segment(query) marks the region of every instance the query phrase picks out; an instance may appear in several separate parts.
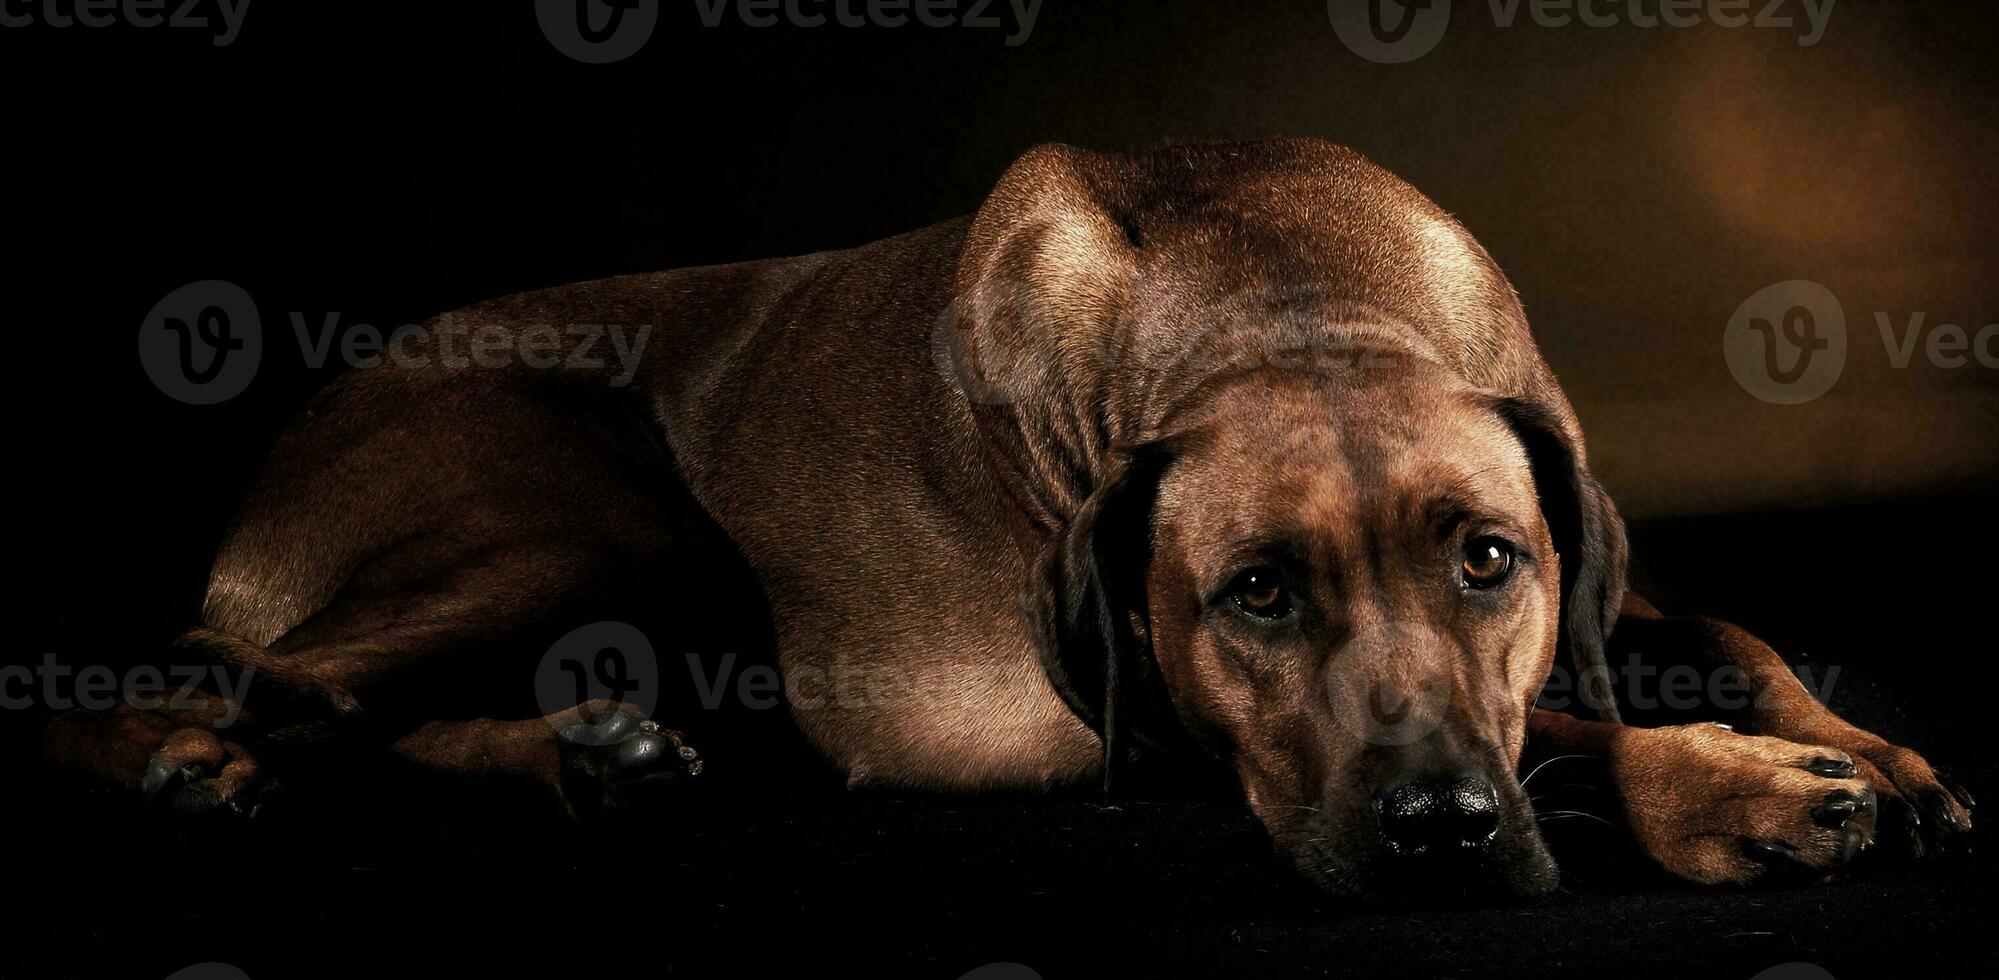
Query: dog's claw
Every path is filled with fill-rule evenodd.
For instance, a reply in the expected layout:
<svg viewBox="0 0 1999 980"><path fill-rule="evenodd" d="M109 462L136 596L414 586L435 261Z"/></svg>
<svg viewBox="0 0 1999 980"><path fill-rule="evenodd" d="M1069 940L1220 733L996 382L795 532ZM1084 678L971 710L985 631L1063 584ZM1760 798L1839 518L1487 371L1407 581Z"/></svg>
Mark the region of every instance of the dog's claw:
<svg viewBox="0 0 1999 980"><path fill-rule="evenodd" d="M1940 784L1944 786L1960 805L1968 810L1976 807L1975 799L1959 782L1939 772L1937 777Z"/></svg>
<svg viewBox="0 0 1999 980"><path fill-rule="evenodd" d="M1924 807L1943 832L1956 833L1970 829L1962 823L1952 807L1950 798L1944 790L1933 790L1924 795Z"/></svg>
<svg viewBox="0 0 1999 980"><path fill-rule="evenodd" d="M1921 830L1922 818L1919 811L1906 799L1895 797L1882 811L1884 836L1897 842L1901 850L1914 857L1922 857L1926 850Z"/></svg>
<svg viewBox="0 0 1999 980"><path fill-rule="evenodd" d="M1843 790L1830 793L1822 803L1811 810L1810 814L1815 824L1825 829L1837 829L1844 826L1854 815L1870 810L1873 804Z"/></svg>
<svg viewBox="0 0 1999 980"><path fill-rule="evenodd" d="M205 773L205 767L198 763L175 765L171 760L157 757L150 761L138 784L142 793L156 803L172 797L177 788L200 779Z"/></svg>
<svg viewBox="0 0 1999 980"><path fill-rule="evenodd" d="M1836 779L1846 779L1853 778L1857 771L1854 762L1849 758L1818 758L1813 760L1805 767L1806 771L1822 777Z"/></svg>
<svg viewBox="0 0 1999 980"><path fill-rule="evenodd" d="M1805 870L1799 860L1798 854L1795 848L1781 841L1748 839L1743 842L1743 849L1746 855L1768 867L1774 873L1789 875Z"/></svg>

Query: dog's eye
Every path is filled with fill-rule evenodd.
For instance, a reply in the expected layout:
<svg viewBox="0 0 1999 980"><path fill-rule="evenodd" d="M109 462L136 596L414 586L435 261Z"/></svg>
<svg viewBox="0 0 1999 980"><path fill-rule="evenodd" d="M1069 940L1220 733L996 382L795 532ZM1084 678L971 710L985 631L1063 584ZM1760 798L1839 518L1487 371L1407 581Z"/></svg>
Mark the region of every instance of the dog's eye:
<svg viewBox="0 0 1999 980"><path fill-rule="evenodd" d="M1277 619L1287 614L1290 607L1289 595L1283 584L1281 572L1274 567L1258 567L1242 571L1232 582L1228 591L1232 602L1245 613L1262 618Z"/></svg>
<svg viewBox="0 0 1999 980"><path fill-rule="evenodd" d="M1511 546L1502 539L1494 537L1480 537L1468 542L1461 569L1463 584L1471 588L1490 588L1504 581L1513 569L1514 555Z"/></svg>

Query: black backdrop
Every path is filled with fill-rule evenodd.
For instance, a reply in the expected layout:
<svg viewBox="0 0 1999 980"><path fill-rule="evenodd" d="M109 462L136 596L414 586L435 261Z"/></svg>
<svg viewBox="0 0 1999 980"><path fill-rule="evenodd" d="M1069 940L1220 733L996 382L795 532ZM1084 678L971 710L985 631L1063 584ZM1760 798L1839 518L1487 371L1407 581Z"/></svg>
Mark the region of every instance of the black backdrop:
<svg viewBox="0 0 1999 980"><path fill-rule="evenodd" d="M220 48L200 29L1 27L12 367L15 430L26 437L16 655L124 659L153 648L190 617L210 550L278 427L331 372L299 357L287 315L389 328L498 293L618 273L844 247L971 211L1014 155L1042 140L1110 150L1184 140L1311 134L1355 146L1457 212L1514 279L1590 434L1600 473L1634 519L1640 581L1656 595L1732 616L1789 645L1859 665L1853 707L1975 773L1991 744L1977 720L1988 679L1992 489L1999 476L1999 370L1891 364L1876 339L1874 311L1978 327L1998 310L1992 17L1989 3L1837 3L1822 41L1799 46L1799 29L1498 27L1487 3L1459 4L1438 48L1408 65L1374 64L1342 46L1322 3L1044 2L1024 44L1005 43L1013 29L889 28L703 26L694 0L664 3L653 39L631 59L593 67L558 53L525 3L408 4L252 3L236 40ZM137 326L162 295L202 278L236 281L257 300L268 340L263 367L245 394L219 406L185 406L153 388L133 351ZM1846 376L1830 395L1804 406L1775 406L1749 396L1730 376L1718 339L1738 303L1787 278L1824 282L1845 301L1853 347ZM1847 954L1876 902L1936 892L1919 877L1890 889L1785 905L1850 912L1817 927ZM1248 941L1313 964L1328 942L1263 922ZM1926 951L1970 942L1927 918L1871 945L1885 959L1921 932ZM953 946L873 936L869 950L920 949L937 970L972 962ZM1719 913L1678 892L1663 906L1618 907L1694 923ZM917 822L949 837L965 829L934 814ZM1216 937L1242 934L1225 916L1201 920ZM1022 863L1080 861L1081 844ZM66 938L87 913L48 913ZM982 914L967 890L947 915ZM1957 909L1984 890L1940 893ZM1642 936L1616 948L1646 958Z"/></svg>
<svg viewBox="0 0 1999 980"><path fill-rule="evenodd" d="M1999 212L1988 183L1997 140L1988 4L1836 4L1817 43L1799 45L1804 28L1538 27L1522 11L1503 29L1489 4L1459 4L1437 48L1409 64L1377 65L1345 48L1320 3L1045 2L1021 44L1018 29L746 26L730 12L706 28L696 2L665 3L650 43L623 62L586 66L556 51L526 4L253 4L227 47L199 29L5 28L10 223L24 428L48 475L54 519L30 522L48 572L123 595L156 594L155 554L199 552L282 422L333 369L306 366L288 318L392 328L491 295L603 275L851 246L973 210L1012 157L1042 140L1113 150L1183 140L1313 134L1357 147L1457 212L1511 275L1585 423L1598 472L1632 518L1755 511L1990 493L1999 477L1999 368L1894 367L1873 318L1977 327L1994 319ZM173 288L204 278L240 283L259 305L270 350L248 392L219 406L186 406L159 394L133 354L138 323ZM1825 283L1844 303L1853 354L1833 392L1806 405L1772 405L1750 396L1730 376L1719 341L1733 311L1763 286L1793 278Z"/></svg>

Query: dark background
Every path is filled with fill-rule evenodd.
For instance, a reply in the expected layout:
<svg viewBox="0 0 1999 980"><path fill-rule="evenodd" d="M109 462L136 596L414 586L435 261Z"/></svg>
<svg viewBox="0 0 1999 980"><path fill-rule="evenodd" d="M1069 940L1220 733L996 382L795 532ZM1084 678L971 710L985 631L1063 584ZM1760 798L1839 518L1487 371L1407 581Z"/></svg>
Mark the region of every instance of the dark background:
<svg viewBox="0 0 1999 980"><path fill-rule="evenodd" d="M1993 791L1988 715L1993 491L1999 480L1999 371L1889 363L1873 314L1979 328L1999 312L1993 17L1988 3L1836 3L1823 41L1802 48L1795 29L1662 28L1495 27L1487 4L1458 4L1442 44L1408 65L1375 65L1343 47L1321 3L1044 2L1025 44L1006 46L1007 29L702 27L693 0L670 0L646 49L617 65L584 66L550 47L527 4L252 4L238 40L218 49L201 30L0 28L15 430L27 439L15 658L143 659L192 617L208 555L276 431L331 371L303 364L287 314L392 328L491 295L612 274L846 247L971 211L1010 160L1043 140L1111 150L1187 140L1310 134L1353 146L1417 185L1471 227L1513 280L1585 424L1597 472L1632 520L1637 582L1664 605L1736 618L1786 650L1847 669L1833 703ZM20 824L8 932L52 973L232 960L259 977L404 956L370 937L414 940L429 963L574 956L590 971L836 963L953 977L982 962L1019 958L1056 977L1086 962L1146 973L1185 967L1478 973L1543 966L1748 975L1776 962L1923 964L1988 952L1972 929L1990 918L1989 864L1882 870L1824 889L1720 895L1600 876L1535 909L1413 914L1343 910L1280 886L1247 819L1224 802L1133 804L803 795L727 805L673 833L630 827L595 836L432 828L416 848L358 826L307 823L273 840L200 845L126 821L37 772L9 796ZM138 325L162 295L211 277L240 283L259 303L268 340L262 369L246 394L219 406L183 406L152 387L134 352ZM1757 401L1730 377L1719 339L1738 303L1789 278L1821 281L1842 299L1851 342L1844 377L1827 396L1797 407ZM5 719L15 749L34 721Z"/></svg>

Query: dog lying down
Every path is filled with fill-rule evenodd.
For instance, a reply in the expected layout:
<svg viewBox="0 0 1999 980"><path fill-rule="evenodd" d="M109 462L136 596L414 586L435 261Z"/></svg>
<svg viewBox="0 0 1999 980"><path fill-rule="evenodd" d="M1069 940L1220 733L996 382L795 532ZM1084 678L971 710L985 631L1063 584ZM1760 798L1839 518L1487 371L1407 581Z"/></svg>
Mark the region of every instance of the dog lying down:
<svg viewBox="0 0 1999 980"><path fill-rule="evenodd" d="M732 563L752 569L774 639L799 729L854 784L974 791L1103 781L1132 762L1229 768L1281 854L1323 888L1362 895L1394 894L1440 878L1493 895L1546 893L1558 879L1519 779L1524 754L1587 754L1604 760L1635 842L1666 870L1701 883L1749 882L1783 869L1822 877L1871 844L1917 853L1969 828L1969 804L1918 755L1845 723L1817 702L1765 644L1726 622L1662 614L1626 591L1623 525L1591 471L1575 415L1539 353L1512 288L1471 234L1414 189L1351 151L1314 140L1287 140L1108 155L1043 145L1009 167L977 214L846 251L621 277L491 300L450 315L503 341L528 324L655 324L657 332L629 373L394 362L346 373L284 435L215 560L203 610L179 651L256 673L242 704L61 716L47 730L50 752L186 811L250 814L275 779L310 779L319 748L378 751L444 774L528 786L583 819L699 773L701 723L602 701L517 710L550 643L619 597L689 624L710 615L698 589L667 588ZM1689 719L1623 719L1608 697L1607 656L1739 672L1752 690L1746 705ZM805 697L812 681L852 667L905 682L875 698ZM1572 665L1591 710L1578 717L1535 706L1556 662Z"/></svg>

